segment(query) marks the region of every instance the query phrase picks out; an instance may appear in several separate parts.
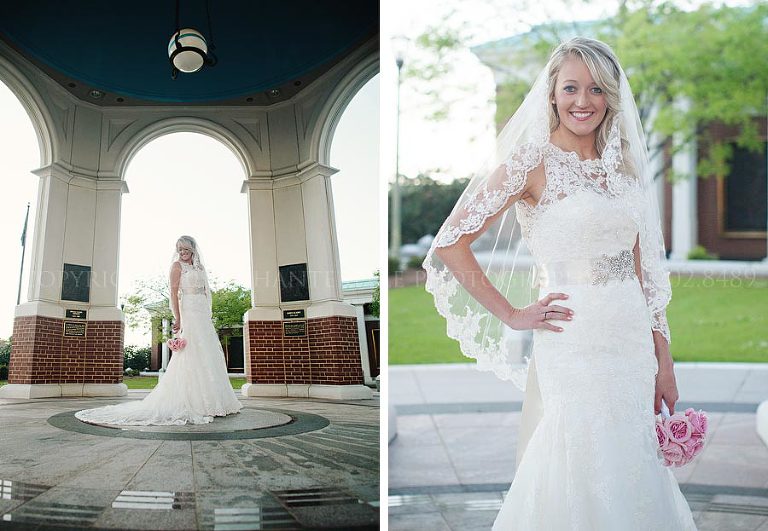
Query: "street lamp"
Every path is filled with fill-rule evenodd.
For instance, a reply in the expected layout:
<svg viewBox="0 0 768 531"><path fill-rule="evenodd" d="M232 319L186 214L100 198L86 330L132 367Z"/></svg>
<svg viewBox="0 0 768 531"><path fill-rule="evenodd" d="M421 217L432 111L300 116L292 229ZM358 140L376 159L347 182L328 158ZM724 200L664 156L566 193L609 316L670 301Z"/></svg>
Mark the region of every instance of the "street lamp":
<svg viewBox="0 0 768 531"><path fill-rule="evenodd" d="M402 77L402 69L406 52L410 41L407 37L400 35L392 38L392 45L398 71L396 134L396 167L395 178L392 190L392 194L391 217L390 222L391 226L390 257L400 260L401 236L401 207L400 184L399 159L399 139L400 117L400 92Z"/></svg>

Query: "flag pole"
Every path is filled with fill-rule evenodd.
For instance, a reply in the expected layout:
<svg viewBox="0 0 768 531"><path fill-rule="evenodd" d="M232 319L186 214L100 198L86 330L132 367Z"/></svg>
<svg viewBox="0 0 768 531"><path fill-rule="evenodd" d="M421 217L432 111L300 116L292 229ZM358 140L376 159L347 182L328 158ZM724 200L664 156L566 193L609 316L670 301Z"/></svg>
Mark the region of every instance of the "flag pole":
<svg viewBox="0 0 768 531"><path fill-rule="evenodd" d="M28 203L27 208L23 230L21 237L22 252L20 272L17 299L17 305L21 304L20 303L20 297L21 291L23 270L25 253L25 245L27 228L30 203Z"/></svg>

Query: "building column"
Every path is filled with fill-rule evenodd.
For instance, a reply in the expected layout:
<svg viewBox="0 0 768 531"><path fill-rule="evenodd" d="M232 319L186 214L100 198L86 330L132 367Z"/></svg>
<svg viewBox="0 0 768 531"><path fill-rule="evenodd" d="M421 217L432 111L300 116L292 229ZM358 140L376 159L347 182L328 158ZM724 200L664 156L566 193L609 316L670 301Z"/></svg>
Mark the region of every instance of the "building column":
<svg viewBox="0 0 768 531"><path fill-rule="evenodd" d="M673 184L672 209L672 250L670 258L676 260L687 260L688 254L697 244L697 233L698 229L697 216L697 193L698 177L696 168L697 164L697 146L694 138L684 144L682 132L674 135L673 140L676 148L681 147L673 156L672 165L674 175L678 177ZM686 101L680 101L677 106L684 108L691 104Z"/></svg>
<svg viewBox="0 0 768 531"><path fill-rule="evenodd" d="M8 384L0 389L0 396L6 398L28 398L70 396L123 396L128 390L122 382L124 321L122 312L117 306L117 282L121 194L128 191L123 181L96 179L74 173L54 164L35 171L40 178L37 215L31 260L28 301L16 306ZM71 270L64 290L64 270ZM86 282L85 268L90 268L90 279ZM83 297L73 296L71 288Z"/></svg>
<svg viewBox="0 0 768 531"><path fill-rule="evenodd" d="M355 304L354 306L356 313L357 326L358 336L360 340L359 345L360 358L363 372L364 380L366 385L375 385L375 380L371 377L370 363L368 353L369 345L368 345L365 321L364 307L363 304Z"/></svg>
<svg viewBox="0 0 768 531"><path fill-rule="evenodd" d="M242 191L248 195L253 295L252 308L245 315L245 347L247 384L241 389L244 396L286 396L343 399L371 398L371 390L364 385L356 312L352 305L342 302L340 270L330 179L336 170L316 163L293 174L274 179L256 176L245 182ZM284 277L281 285L281 267ZM302 274L306 270L306 283Z"/></svg>
<svg viewBox="0 0 768 531"><path fill-rule="evenodd" d="M768 263L768 216L766 222L766 256L762 261ZM767 146L766 155L766 159L765 163L768 167L768 148ZM768 422L766 422L766 432L768 432ZM766 103L768 106L768 96L766 99ZM766 131L768 131L768 123L766 125ZM768 116L765 120L768 122ZM766 188L768 193L768 185ZM766 200L768 203L768 196ZM767 404L766 409L768 409L768 405ZM766 405L768 402L766 400ZM768 214L768 208L767 211ZM768 176L768 171L767 174Z"/></svg>

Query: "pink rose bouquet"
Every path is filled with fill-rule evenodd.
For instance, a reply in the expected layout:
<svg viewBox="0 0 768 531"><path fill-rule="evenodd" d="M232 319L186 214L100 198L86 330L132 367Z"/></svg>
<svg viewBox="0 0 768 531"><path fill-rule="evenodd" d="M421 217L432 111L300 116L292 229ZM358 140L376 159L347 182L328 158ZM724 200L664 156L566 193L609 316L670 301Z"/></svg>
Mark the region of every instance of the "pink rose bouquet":
<svg viewBox="0 0 768 531"><path fill-rule="evenodd" d="M688 463L695 457L701 453L705 443L708 424L707 414L703 410L696 411L692 408L686 409L684 413L677 413L670 416L664 405L661 417L656 420L655 428L659 446L658 453L665 466L679 467Z"/></svg>
<svg viewBox="0 0 768 531"><path fill-rule="evenodd" d="M167 343L169 349L175 352L181 350L185 347L187 343L185 339L180 337L176 337L168 340Z"/></svg>

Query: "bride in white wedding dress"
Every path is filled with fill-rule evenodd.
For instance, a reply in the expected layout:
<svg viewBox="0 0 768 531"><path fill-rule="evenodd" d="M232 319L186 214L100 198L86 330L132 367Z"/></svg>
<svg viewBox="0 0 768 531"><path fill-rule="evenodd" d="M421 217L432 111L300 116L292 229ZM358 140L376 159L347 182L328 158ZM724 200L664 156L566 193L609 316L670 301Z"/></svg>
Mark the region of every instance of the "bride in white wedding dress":
<svg viewBox="0 0 768 531"><path fill-rule="evenodd" d="M203 260L196 241L191 236L182 236L178 239L170 273L171 305L175 319L173 330L186 340L186 346L181 350L173 353L166 371L153 390L142 401L133 401L76 412L75 416L82 421L94 424L123 425L178 425L211 423L215 416L224 416L239 412L242 407L235 394L228 377L226 364L218 336L212 324L211 292Z"/></svg>
<svg viewBox="0 0 768 531"><path fill-rule="evenodd" d="M691 512L671 471L658 461L654 421L663 399L673 413L677 395L665 310L671 294L653 182L642 130L628 81L612 50L602 42L578 37L560 45L499 138L499 160L473 179L439 232L426 259L427 289L434 295L436 307L447 320L449 335L459 341L464 354L477 359L479 369L493 370L500 378L514 381L526 390L518 444L518 468L492 529L531 531L688 531L696 529ZM514 307L507 296L517 278L513 269L517 257L511 232L504 223L514 216L520 223L521 235L538 268L539 301L524 307ZM533 329L533 348L529 364L523 369L505 342L511 330ZM485 232L497 238L488 262L482 268L470 246ZM516 215L506 216L514 204Z"/></svg>

